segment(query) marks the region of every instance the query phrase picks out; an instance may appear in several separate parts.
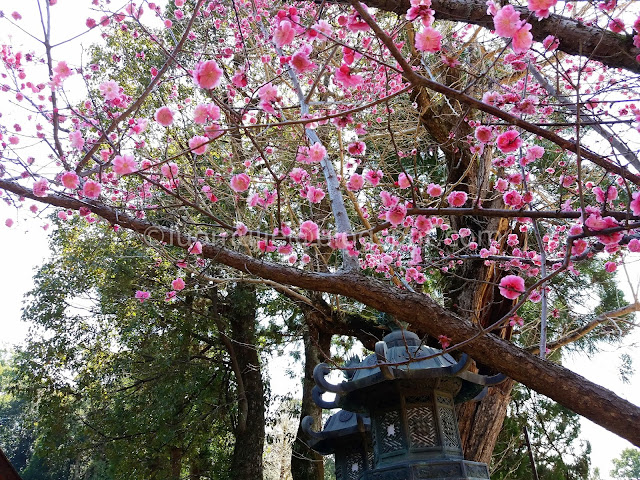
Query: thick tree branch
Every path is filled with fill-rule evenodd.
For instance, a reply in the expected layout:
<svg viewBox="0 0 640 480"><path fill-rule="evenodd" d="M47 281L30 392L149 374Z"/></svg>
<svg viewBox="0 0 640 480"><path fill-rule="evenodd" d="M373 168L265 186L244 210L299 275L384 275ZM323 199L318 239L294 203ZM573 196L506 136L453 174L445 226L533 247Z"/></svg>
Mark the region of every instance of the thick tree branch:
<svg viewBox="0 0 640 480"><path fill-rule="evenodd" d="M258 277L301 288L346 296L378 310L388 313L435 337L442 334L451 338L453 343L460 343L478 334L479 327L445 309L427 295L403 290L382 281L352 272L318 273L268 262L242 254L216 244L203 242L203 257ZM630 441L640 447L640 408L600 386L560 366L541 359L496 336L485 334L464 345L462 350L486 364ZM132 217L123 212L93 201L84 202L73 198L54 195L44 198L35 197L32 191L8 181L0 180L0 187L18 195L57 206L76 210L85 207L110 222L155 240L187 250L197 239L194 237Z"/></svg>
<svg viewBox="0 0 640 480"><path fill-rule="evenodd" d="M617 34L595 26L589 26L580 21L553 14L546 19L539 20L533 19L531 32L535 41L540 42L549 35L553 35L560 39L559 50L571 55L581 55L600 62L605 65L612 68L622 68L634 73L640 73L640 63L635 58L640 53L640 49L633 46L632 36ZM493 31L493 17L487 14L487 6L485 0L433 0L431 8L435 10L435 19L475 24ZM366 0L366 4L371 7L404 15L411 6L410 0ZM514 6L520 13L522 18L528 18L532 13L525 7ZM339 3L347 3L348 0L339 0Z"/></svg>

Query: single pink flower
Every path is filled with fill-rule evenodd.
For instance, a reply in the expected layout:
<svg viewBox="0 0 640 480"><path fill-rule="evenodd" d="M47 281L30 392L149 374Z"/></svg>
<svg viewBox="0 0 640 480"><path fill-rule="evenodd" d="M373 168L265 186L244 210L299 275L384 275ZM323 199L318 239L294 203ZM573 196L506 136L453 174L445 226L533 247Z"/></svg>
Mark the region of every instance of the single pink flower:
<svg viewBox="0 0 640 480"><path fill-rule="evenodd" d="M244 223L240 222L238 222L237 224L236 222L234 236L244 236L248 233L248 229Z"/></svg>
<svg viewBox="0 0 640 480"><path fill-rule="evenodd" d="M173 179L177 177L179 169L178 165L174 162L170 162L170 163L163 164L161 167L161 172L166 178Z"/></svg>
<svg viewBox="0 0 640 480"><path fill-rule="evenodd" d="M341 85L345 88L355 87L363 83L364 81L362 77L358 75L352 73L350 67L344 64L336 70L334 77L335 82Z"/></svg>
<svg viewBox="0 0 640 480"><path fill-rule="evenodd" d="M410 187L412 183L412 177L403 172L399 174L398 179L398 185L401 189L405 189Z"/></svg>
<svg viewBox="0 0 640 480"><path fill-rule="evenodd" d="M177 277L179 278L174 279L171 283L173 290L179 291L184 289L185 287L185 283L183 278Z"/></svg>
<svg viewBox="0 0 640 480"><path fill-rule="evenodd" d="M612 20L611 20L608 26L611 31L615 33L620 33L624 31L625 27L625 25L621 18L616 18Z"/></svg>
<svg viewBox="0 0 640 480"><path fill-rule="evenodd" d="M633 213L633 215L638 216L640 215L640 192L634 192L632 195L632 200L630 203L630 207Z"/></svg>
<svg viewBox="0 0 640 480"><path fill-rule="evenodd" d="M475 138L479 141L486 144L490 142L492 138L492 130L490 127L484 126L480 126L475 129Z"/></svg>
<svg viewBox="0 0 640 480"><path fill-rule="evenodd" d="M307 199L312 203L320 203L325 196L325 192L322 189L311 186L308 188L307 195Z"/></svg>
<svg viewBox="0 0 640 480"><path fill-rule="evenodd" d="M503 199L505 204L514 208L521 208L524 204L522 196L515 190L511 190L503 195Z"/></svg>
<svg viewBox="0 0 640 480"><path fill-rule="evenodd" d="M221 82L223 71L214 60L208 60L197 64L193 71L193 77L194 81L200 88L207 89L212 89L218 86Z"/></svg>
<svg viewBox="0 0 640 480"><path fill-rule="evenodd" d="M500 150L504 153L510 153L516 151L522 144L522 140L519 136L519 132L515 130L509 130L498 136L497 141L497 145Z"/></svg>
<svg viewBox="0 0 640 480"><path fill-rule="evenodd" d="M120 97L120 90L121 88L117 82L112 80L110 80L102 83L99 87L101 93L105 99L111 101L116 99Z"/></svg>
<svg viewBox="0 0 640 480"><path fill-rule="evenodd" d="M512 38L521 26L520 14L516 11L512 5L507 5L498 10L494 17L494 27L496 34L502 37L507 37Z"/></svg>
<svg viewBox="0 0 640 480"><path fill-rule="evenodd" d="M326 148L320 143L316 143L310 147L309 150L308 158L310 162L318 162L322 161L327 154Z"/></svg>
<svg viewBox="0 0 640 480"><path fill-rule="evenodd" d="M188 142L189 147L192 152L198 155L204 154L208 149L208 144L206 143L210 140L204 136L193 136Z"/></svg>
<svg viewBox="0 0 640 480"><path fill-rule="evenodd" d="M350 155L364 155L364 154L366 150L366 145L364 142L358 141L359 142L354 142L349 144L347 150L348 151Z"/></svg>
<svg viewBox="0 0 640 480"><path fill-rule="evenodd" d="M360 174L354 173L350 178L348 182L347 183L347 189L350 191L358 191L363 188L365 179Z"/></svg>
<svg viewBox="0 0 640 480"><path fill-rule="evenodd" d="M611 273L615 272L617 268L617 264L614 262L610 261L605 263L605 270L610 273Z"/></svg>
<svg viewBox="0 0 640 480"><path fill-rule="evenodd" d="M405 205L401 203L397 203L389 209L386 213L386 220L394 226L401 224L406 216L407 210Z"/></svg>
<svg viewBox="0 0 640 480"><path fill-rule="evenodd" d="M301 238L308 242L312 242L318 238L319 229L317 224L310 220L308 220L303 222L300 226L300 238Z"/></svg>
<svg viewBox="0 0 640 480"><path fill-rule="evenodd" d="M46 197L47 195L48 185L48 181L47 180L43 178L34 182L33 189L33 194L38 197Z"/></svg>
<svg viewBox="0 0 640 480"><path fill-rule="evenodd" d="M79 177L75 172L69 171L62 174L61 180L64 187L68 189L73 190L77 189L79 184Z"/></svg>
<svg viewBox="0 0 640 480"><path fill-rule="evenodd" d="M193 255L198 255L202 253L202 245L200 241L196 241L188 250L189 253Z"/></svg>
<svg viewBox="0 0 640 480"><path fill-rule="evenodd" d="M525 284L524 279L516 275L509 275L502 278L499 285L499 291L501 295L508 299L515 299L519 297L525 290Z"/></svg>
<svg viewBox="0 0 640 480"><path fill-rule="evenodd" d="M155 113L154 117L157 122L164 127L168 127L172 125L174 119L173 117L173 113L169 107L163 106L158 109Z"/></svg>
<svg viewBox="0 0 640 480"><path fill-rule="evenodd" d="M467 199L467 193L462 191L453 191L448 195L447 200L450 206L455 207L462 207L466 203Z"/></svg>
<svg viewBox="0 0 640 480"><path fill-rule="evenodd" d="M136 290L135 298L139 300L142 303L146 300L150 298L150 292L138 290L137 292Z"/></svg>
<svg viewBox="0 0 640 480"><path fill-rule="evenodd" d="M132 173L138 169L138 165L134 158L134 156L130 154L125 154L124 156L118 155L114 157L113 162L113 169L116 174L120 175L124 175Z"/></svg>
<svg viewBox="0 0 640 480"><path fill-rule="evenodd" d="M238 193L246 191L249 187L251 180L249 176L245 173L241 173L233 176L230 181L231 189Z"/></svg>
<svg viewBox="0 0 640 480"><path fill-rule="evenodd" d="M273 34L273 41L277 47L281 47L290 44L293 40L295 36L295 30L291 23L287 20L282 20L278 26L275 30Z"/></svg>
<svg viewBox="0 0 640 480"><path fill-rule="evenodd" d="M629 251L634 252L640 252L640 240L635 238L634 238L629 241L628 246Z"/></svg>
<svg viewBox="0 0 640 480"><path fill-rule="evenodd" d="M442 193L442 187L438 184L430 183L427 187L427 194L432 197L438 197L443 194Z"/></svg>
<svg viewBox="0 0 640 480"><path fill-rule="evenodd" d="M14 223L13 219L9 218L8 217L5 221L5 226L9 228L12 227L13 223Z"/></svg>
<svg viewBox="0 0 640 480"><path fill-rule="evenodd" d="M517 30L512 39L512 48L514 52L518 54L527 52L531 48L533 41L533 37L530 31L532 27L530 23L526 23Z"/></svg>
<svg viewBox="0 0 640 480"><path fill-rule="evenodd" d="M416 49L420 51L433 53L437 52L441 50L441 42L442 36L440 32L431 27L426 27L415 35L415 45Z"/></svg>
<svg viewBox="0 0 640 480"><path fill-rule="evenodd" d="M101 184L93 180L87 180L83 187L83 195L88 198L93 199L97 199L101 192Z"/></svg>
<svg viewBox="0 0 640 480"><path fill-rule="evenodd" d="M540 19L547 18L550 13L550 8L556 5L557 0L528 0L528 9L534 12L537 18Z"/></svg>
<svg viewBox="0 0 640 480"><path fill-rule="evenodd" d="M380 181L383 177L383 172L380 170L377 171L369 170L365 172L365 179L374 187L378 185Z"/></svg>

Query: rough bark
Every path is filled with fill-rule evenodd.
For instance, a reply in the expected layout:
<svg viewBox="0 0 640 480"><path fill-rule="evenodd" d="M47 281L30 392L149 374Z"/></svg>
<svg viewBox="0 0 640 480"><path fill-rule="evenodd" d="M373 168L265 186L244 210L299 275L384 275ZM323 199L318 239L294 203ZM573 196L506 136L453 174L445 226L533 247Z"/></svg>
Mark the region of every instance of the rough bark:
<svg viewBox="0 0 640 480"><path fill-rule="evenodd" d="M228 316L235 358L240 372L243 390L238 392L241 397L237 401L247 403L243 418L239 418L235 434L235 443L232 458L231 471L234 476L243 479L261 479L263 475L263 457L265 425L264 389L259 356L256 346L256 313L257 303L255 293L252 287L240 284L233 289L227 298L229 310Z"/></svg>
<svg viewBox="0 0 640 480"><path fill-rule="evenodd" d="M506 414L507 408L511 398L511 392L515 382L509 379L503 383L489 389L487 396L480 403L469 402L460 406L458 410L458 419L460 430L462 446L466 459L490 464L493 451Z"/></svg>
<svg viewBox="0 0 640 480"><path fill-rule="evenodd" d="M309 290L343 295L383 312L388 313L434 336L447 335L456 343L468 340L479 333L478 327L471 322L444 308L427 295L403 290L382 281L352 272L316 273L265 261L231 250L212 242L203 242L202 256L250 275ZM483 334L459 348L474 358L482 358L484 364L501 372L633 443L640 447L640 408L598 385L563 367L539 358L494 335ZM34 196L31 190L10 181L0 179L0 188L31 199L66 208L77 209L84 207L108 221L158 241L186 249L196 241L194 237L136 218L94 201L80 200L53 194L44 199Z"/></svg>
<svg viewBox="0 0 640 480"><path fill-rule="evenodd" d="M634 47L632 37L627 35L616 34L598 27L589 26L578 20L568 18L553 14L546 19L538 20L532 17L530 21L532 27L531 32L535 41L540 42L549 35L553 35L560 39L559 50L572 55L581 55L600 62L609 67L624 69L634 73L640 73L640 63L635 58L640 53L640 49ZM485 0L433 0L431 8L436 12L435 19L475 24L493 31L493 17L487 14L487 6ZM368 0L364 2L369 6L404 15L410 7L410 0ZM532 13L527 8L514 6L520 13L522 18L528 19ZM340 0L340 3L347 3L349 0Z"/></svg>
<svg viewBox="0 0 640 480"><path fill-rule="evenodd" d="M314 417L314 428L319 431L322 427L322 409L313 402L311 393L315 383L313 376L313 369L320 363L326 361L325 355L329 352L331 340L331 334L323 331L317 327L322 323L322 318L316 319L315 317L325 317L322 312L312 307L304 309L305 325L303 335L305 353L302 402L300 420L308 415ZM291 471L293 480L324 480L324 472L323 457L308 447L308 437L303 431L300 423L293 448L291 463Z"/></svg>

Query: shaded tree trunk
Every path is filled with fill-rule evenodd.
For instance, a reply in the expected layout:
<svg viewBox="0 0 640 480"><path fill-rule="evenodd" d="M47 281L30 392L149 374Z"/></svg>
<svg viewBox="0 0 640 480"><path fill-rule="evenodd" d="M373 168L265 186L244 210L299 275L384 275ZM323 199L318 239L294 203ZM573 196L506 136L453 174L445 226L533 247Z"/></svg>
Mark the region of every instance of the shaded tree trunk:
<svg viewBox="0 0 640 480"><path fill-rule="evenodd" d="M305 353L303 385L303 391L300 420L309 415L314 418L314 428L319 431L322 426L322 409L315 404L312 399L312 390L315 384L313 377L313 371L316 365L326 360L325 355L329 352L331 340L331 334L318 327L325 318L320 304L318 310L308 306L303 307L305 323L303 334ZM324 480L324 473L323 456L310 449L307 443L309 439L299 424L295 442L293 446L291 464L291 471L293 480Z"/></svg>
<svg viewBox="0 0 640 480"><path fill-rule="evenodd" d="M227 297L229 323L231 327L232 359L237 378L239 411L231 467L232 474L238 479L261 479L263 475L263 456L265 428L264 388L259 355L256 345L256 313L257 303L255 290L247 285L238 284Z"/></svg>

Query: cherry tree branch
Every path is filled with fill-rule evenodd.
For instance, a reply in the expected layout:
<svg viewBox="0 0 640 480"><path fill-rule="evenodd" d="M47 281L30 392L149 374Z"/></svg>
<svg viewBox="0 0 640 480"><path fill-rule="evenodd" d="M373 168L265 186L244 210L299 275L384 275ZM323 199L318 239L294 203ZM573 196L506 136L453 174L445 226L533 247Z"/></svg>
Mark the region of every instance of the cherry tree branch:
<svg viewBox="0 0 640 480"><path fill-rule="evenodd" d="M489 334L478 335L479 327L445 309L427 295L400 289L380 280L363 276L353 271L339 271L335 273L314 272L269 262L243 254L211 242L204 242L201 256L245 273L286 285L348 297L407 322L435 337L445 334L458 344L476 336L473 341L464 344L460 349L475 358L482 358L483 363L505 374L628 440L640 447L640 407L619 397L610 391L560 366L541 359L496 336ZM55 193L43 198L35 196L31 190L13 182L0 179L0 187L12 193L55 206L77 210L83 206L111 223L171 246L187 249L196 241L195 237L132 216L96 201L83 201Z"/></svg>
<svg viewBox="0 0 640 480"><path fill-rule="evenodd" d="M532 26L531 32L535 41L542 42L548 35L552 35L560 39L559 50L571 55L582 55L612 68L622 68L634 73L640 73L640 64L635 57L640 54L640 49L633 46L631 35L616 34L596 26L590 26L579 20L567 18L556 14L552 14L547 18L531 22ZM494 30L493 17L487 13L487 6L485 0L433 0L431 6L435 13L435 19L479 25L489 30ZM404 15L411 6L410 0L368 0L364 2L369 6L386 11ZM523 18L529 17L532 13L525 7L513 5ZM347 0L333 0L337 3L347 3Z"/></svg>
<svg viewBox="0 0 640 480"><path fill-rule="evenodd" d="M618 175L640 186L640 176L629 171L621 165L617 165L605 158L590 151L573 141L563 138L556 134L491 105L485 103L450 87L444 85L416 73L397 47L392 38L387 35L357 0L350 0L354 8L369 25L378 37L387 48L402 68L404 77L415 86L422 86L459 101L471 107L492 115L522 129L546 139L554 143L563 149L577 154L610 172Z"/></svg>

